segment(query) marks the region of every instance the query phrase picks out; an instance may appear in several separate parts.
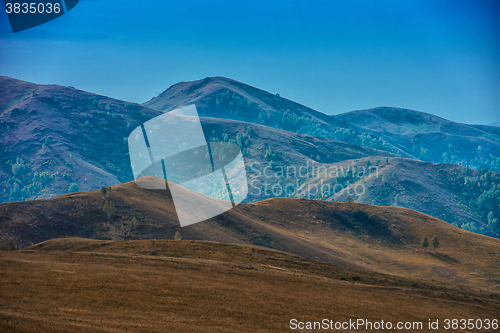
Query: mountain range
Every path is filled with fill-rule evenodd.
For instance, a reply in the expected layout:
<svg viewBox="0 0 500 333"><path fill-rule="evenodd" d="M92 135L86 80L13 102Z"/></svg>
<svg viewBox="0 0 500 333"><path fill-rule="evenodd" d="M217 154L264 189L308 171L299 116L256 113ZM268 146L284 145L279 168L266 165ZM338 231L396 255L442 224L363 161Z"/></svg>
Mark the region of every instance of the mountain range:
<svg viewBox="0 0 500 333"><path fill-rule="evenodd" d="M311 323L327 317L340 322L362 318L425 325L414 330L425 330L430 317L442 324L435 331L442 331L446 318L476 318L475 324L493 323L500 309L500 176L499 172L500 136L499 127L460 124L417 111L384 107L329 116L271 93L222 77L179 83L142 105L55 85L44 86L0 76L0 285L0 331L5 332L100 332L119 331L160 332L169 331L240 332L242 327L253 332L273 332L291 329L292 318ZM230 142L241 148L249 194L244 201L231 209L199 223L181 227L174 199L192 196L194 190L180 186L156 190L143 187L165 181L147 174L134 181L129 154L129 134L147 121L171 111L195 104L205 139L211 148ZM219 165L224 164L233 156L223 149L214 149L204 157ZM221 204L220 198L210 198L215 206ZM193 213L207 207L192 205Z"/></svg>
<svg viewBox="0 0 500 333"><path fill-rule="evenodd" d="M334 116L324 114L284 98L230 79L218 77L176 84L151 100L141 105L93 94L68 87L38 85L5 77L0 77L0 147L3 151L0 157L0 201L5 202L49 198L70 192L95 190L104 185L112 186L133 180L128 153L127 137L133 129L150 119L179 107L195 104L201 117L202 127L207 141L230 141L238 144L242 150L249 182L249 194L245 202L255 202L275 197L286 197L341 201L352 200L362 203L411 208L466 229L495 237L499 236L500 186L500 129L496 127L460 124L421 112L386 107L352 112ZM299 175L295 172L302 167L307 171ZM215 158L224 159L222 153Z"/></svg>

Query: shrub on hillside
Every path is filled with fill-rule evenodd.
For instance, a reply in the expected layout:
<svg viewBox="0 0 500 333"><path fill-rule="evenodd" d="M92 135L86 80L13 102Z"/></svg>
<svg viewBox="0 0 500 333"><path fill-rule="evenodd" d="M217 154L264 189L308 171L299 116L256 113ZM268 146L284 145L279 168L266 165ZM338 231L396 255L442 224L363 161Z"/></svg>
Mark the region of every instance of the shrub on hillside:
<svg viewBox="0 0 500 333"><path fill-rule="evenodd" d="M0 241L0 251L13 251L17 250L17 247L13 240L9 240L5 243L2 241Z"/></svg>
<svg viewBox="0 0 500 333"><path fill-rule="evenodd" d="M70 185L69 183L68 189L68 193L77 192L80 190L80 186L79 185L75 183L71 183Z"/></svg>

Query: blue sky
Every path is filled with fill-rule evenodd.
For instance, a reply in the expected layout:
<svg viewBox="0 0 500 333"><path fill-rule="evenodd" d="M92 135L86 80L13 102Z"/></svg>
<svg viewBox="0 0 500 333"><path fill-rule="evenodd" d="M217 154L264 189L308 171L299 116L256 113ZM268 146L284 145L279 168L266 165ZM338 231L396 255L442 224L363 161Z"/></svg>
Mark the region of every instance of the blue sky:
<svg viewBox="0 0 500 333"><path fill-rule="evenodd" d="M80 0L79 4L67 14L46 24L15 34L11 32L5 12L0 12L0 74L36 83L67 85L95 93L134 102L144 102L178 82L201 79L210 76L225 76L280 95L325 113L332 114L380 106L402 107L435 114L454 121L479 124L500 122L500 2L480 0L420 1L293 1L216 1L110 1Z"/></svg>

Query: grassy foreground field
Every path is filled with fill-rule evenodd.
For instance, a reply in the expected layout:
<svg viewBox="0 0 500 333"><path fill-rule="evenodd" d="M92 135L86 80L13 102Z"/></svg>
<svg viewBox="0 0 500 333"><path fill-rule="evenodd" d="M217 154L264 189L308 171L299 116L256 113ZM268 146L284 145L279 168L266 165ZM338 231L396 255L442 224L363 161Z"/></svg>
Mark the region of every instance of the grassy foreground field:
<svg viewBox="0 0 500 333"><path fill-rule="evenodd" d="M290 320L294 318L300 321L320 321L325 318L337 321L364 319L372 321L411 322L422 322L426 332L428 320L439 320L442 332L443 319L500 318L500 294L495 291L462 286L457 284L382 274L332 265L257 246L195 241L136 240L126 241L103 241L78 238L62 238L41 243L21 251L0 252L0 332L290 332Z"/></svg>
<svg viewBox="0 0 500 333"><path fill-rule="evenodd" d="M261 246L279 250L310 259L341 266L394 275L452 283L500 293L500 240L469 232L422 213L405 208L376 206L357 203L330 202L315 200L276 198L249 204L240 204L233 209L206 221L180 228L170 192L145 190L131 182L113 187L111 198L116 207L116 213L109 221L103 210L103 201L100 191L73 193L51 199L0 204L0 241L11 239L22 248L51 239L72 236L106 240L122 240L173 239L176 231L180 232L184 239ZM424 251L420 245L422 238L427 235L431 239L435 234L439 237L441 244L435 253L433 249ZM137 226L133 226L133 218L137 218Z"/></svg>

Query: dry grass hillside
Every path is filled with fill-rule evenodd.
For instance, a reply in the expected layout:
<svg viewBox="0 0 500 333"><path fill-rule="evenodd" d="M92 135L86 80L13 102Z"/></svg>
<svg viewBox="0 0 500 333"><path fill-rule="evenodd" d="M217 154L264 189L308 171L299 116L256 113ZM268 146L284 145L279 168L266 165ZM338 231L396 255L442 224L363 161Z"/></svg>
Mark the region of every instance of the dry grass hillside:
<svg viewBox="0 0 500 333"><path fill-rule="evenodd" d="M0 332L279 332L290 331L290 319L306 322L327 319L337 322L361 319L371 321L423 323L421 332L429 332L427 325L429 319L440 321L440 331L444 331L444 320L452 318L496 319L500 310L500 294L474 288L463 288L458 285L357 270L306 259L279 251L253 246L194 241L145 240L141 241L103 241L78 238L64 238L45 242L20 251L0 253ZM361 326L360 331L368 331Z"/></svg>
<svg viewBox="0 0 500 333"><path fill-rule="evenodd" d="M10 203L0 205L0 233L4 240L12 239L18 246L22 247L59 237L73 236L109 240L158 239L173 239L175 232L179 231L185 240L204 240L238 244L258 245L283 251L303 257L341 266L409 277L456 283L496 291L500 291L500 240L465 231L433 217L405 208L374 206L356 203L348 204L313 200L277 198L251 204L240 204L236 208L209 220L180 229L169 192L144 190L132 182L113 187L110 197L116 207L116 212L109 220L103 210L103 200L99 191L69 194L52 199ZM430 248L425 251L420 246L421 239L426 235L430 238L437 234L442 244L435 252Z"/></svg>

